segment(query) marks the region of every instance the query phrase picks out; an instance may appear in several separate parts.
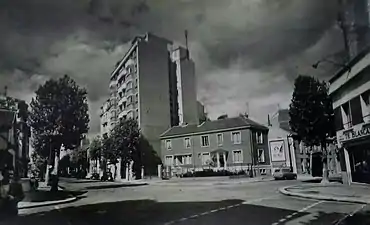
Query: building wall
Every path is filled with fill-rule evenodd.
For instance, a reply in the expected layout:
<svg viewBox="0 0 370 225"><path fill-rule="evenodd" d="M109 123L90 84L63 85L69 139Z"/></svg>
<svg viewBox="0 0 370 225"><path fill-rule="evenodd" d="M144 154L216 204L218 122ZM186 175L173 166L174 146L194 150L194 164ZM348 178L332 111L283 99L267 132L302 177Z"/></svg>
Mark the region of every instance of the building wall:
<svg viewBox="0 0 370 225"><path fill-rule="evenodd" d="M181 166L184 167L191 168L195 167L196 169L203 168L207 168L207 166L202 164L201 153L210 153L215 150L220 149L227 151L227 169L232 170L248 169L248 165L252 164L260 166L260 167L269 169L270 160L268 150L267 133L263 133L263 143L258 144L256 140L256 132L261 132L261 131L246 129L238 130L240 129L230 129L232 130L218 132L216 131L203 134L188 135L184 136L171 138L162 140L162 161L166 163L166 156L171 156L191 154L192 158L191 164ZM243 163L233 163L233 150L242 150L243 159ZM233 144L231 136L232 132L237 132L241 132L241 144ZM208 134L209 138L209 147L201 147L201 137ZM258 149L263 149L264 153L264 162L258 162L257 157L258 159L257 153ZM222 145L218 145L217 138L218 133L223 135L223 141ZM185 143L185 138L190 138L191 142L191 147L186 149ZM172 146L171 150L166 148L166 140L171 140ZM252 151L253 150L254 157L252 160Z"/></svg>
<svg viewBox="0 0 370 225"><path fill-rule="evenodd" d="M159 137L163 132L169 128L171 124L169 78L168 54L167 46L169 42L163 39L152 36L151 35L148 42L143 41L139 42L138 52L139 62L138 69L139 67L139 109L140 127L144 135L152 146L155 151L160 155L160 142Z"/></svg>
<svg viewBox="0 0 370 225"><path fill-rule="evenodd" d="M362 160L370 162L370 157L368 158L365 156L356 160L355 154L362 154L359 152L368 150L370 145L370 87L370 67L368 66L370 63L370 53L366 53L368 54L352 66L350 72L346 72L336 79L331 81L331 87L329 91L333 101L333 105L335 116L335 122L336 126L338 147L343 150L342 177L344 182L348 184L352 182L353 176L356 176L355 164ZM366 182L370 183L370 180Z"/></svg>
<svg viewBox="0 0 370 225"><path fill-rule="evenodd" d="M196 86L195 69L195 65L193 61L185 59L181 61L181 72L182 94L183 114L184 122L190 124L198 124L199 120L197 108L197 97Z"/></svg>
<svg viewBox="0 0 370 225"><path fill-rule="evenodd" d="M176 90L172 90L170 91L176 95L177 103L177 110L179 118L179 123L197 124L199 120L197 112L197 96L196 87L195 66L193 61L188 57L186 49L175 44L169 47L171 60L174 65L170 69L171 80L176 81L171 86L172 88L176 88Z"/></svg>
<svg viewBox="0 0 370 225"><path fill-rule="evenodd" d="M204 105L200 102L198 100L197 102L198 118L201 120L206 118L206 114Z"/></svg>

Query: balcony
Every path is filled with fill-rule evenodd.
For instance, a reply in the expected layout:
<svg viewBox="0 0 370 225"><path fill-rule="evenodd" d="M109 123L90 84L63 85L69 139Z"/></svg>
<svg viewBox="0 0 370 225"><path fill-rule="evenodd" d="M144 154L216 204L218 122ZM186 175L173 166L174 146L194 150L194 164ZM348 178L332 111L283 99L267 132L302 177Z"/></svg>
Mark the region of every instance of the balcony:
<svg viewBox="0 0 370 225"><path fill-rule="evenodd" d="M128 96L126 97L131 96L134 94L134 89L132 88L130 88L126 90L125 96Z"/></svg>
<svg viewBox="0 0 370 225"><path fill-rule="evenodd" d="M132 81L133 79L133 74L131 73L127 75L126 78L126 82Z"/></svg>
<svg viewBox="0 0 370 225"><path fill-rule="evenodd" d="M124 96L119 100L118 105L121 105L125 102L127 102L127 98L128 97Z"/></svg>
<svg viewBox="0 0 370 225"><path fill-rule="evenodd" d="M110 89L112 89L116 88L118 83L117 84L117 80L112 80L114 81L110 81L109 86Z"/></svg>
<svg viewBox="0 0 370 225"><path fill-rule="evenodd" d="M122 78L123 78L127 75L128 71L125 69L121 70L121 71L118 75L117 80L118 82L122 82Z"/></svg>
<svg viewBox="0 0 370 225"><path fill-rule="evenodd" d="M129 67L130 66L135 65L135 60L131 58L130 60L129 58L125 64L125 67Z"/></svg>
<svg viewBox="0 0 370 225"><path fill-rule="evenodd" d="M127 82L123 83L119 86L118 87L118 92L120 92L127 88L127 83L125 83Z"/></svg>
<svg viewBox="0 0 370 225"><path fill-rule="evenodd" d="M121 118L125 117L127 115L127 111L126 110L122 110L119 114L119 116L117 117Z"/></svg>

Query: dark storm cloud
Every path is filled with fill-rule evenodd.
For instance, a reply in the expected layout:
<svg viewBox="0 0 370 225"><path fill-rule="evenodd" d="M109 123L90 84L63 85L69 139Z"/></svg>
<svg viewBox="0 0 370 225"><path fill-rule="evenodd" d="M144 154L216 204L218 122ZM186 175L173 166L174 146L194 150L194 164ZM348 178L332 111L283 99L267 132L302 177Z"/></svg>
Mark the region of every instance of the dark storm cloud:
<svg viewBox="0 0 370 225"><path fill-rule="evenodd" d="M92 109L96 110L107 95L108 76L115 64L122 56L126 47L124 43L138 33L149 31L165 37L183 42L185 29L189 30L191 53L196 61L197 69L199 96L206 104L208 110L217 113L222 111L224 100L231 100L227 107L229 111L236 112L241 110L239 103L252 96L260 101L271 99L268 92L272 90L287 93L286 79L290 82L299 71L311 64L317 59L338 49L337 41L330 40L336 37L327 33L335 30L336 0L175 0L31 0L1 0L0 6L0 83L9 85L13 94L22 88L22 95L31 94L38 85L48 78L69 74L78 82L88 88ZM95 112L91 112L94 117L92 126L96 132L98 120ZM321 41L330 35L329 41ZM12 82L16 76L17 82Z"/></svg>

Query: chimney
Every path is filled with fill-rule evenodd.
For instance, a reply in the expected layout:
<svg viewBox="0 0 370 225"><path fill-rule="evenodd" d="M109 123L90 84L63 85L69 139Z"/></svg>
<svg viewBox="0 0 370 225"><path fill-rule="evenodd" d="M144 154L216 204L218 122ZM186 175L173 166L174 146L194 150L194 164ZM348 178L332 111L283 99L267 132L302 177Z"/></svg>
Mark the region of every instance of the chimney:
<svg viewBox="0 0 370 225"><path fill-rule="evenodd" d="M271 123L269 113L268 115L268 126L271 127L273 125Z"/></svg>

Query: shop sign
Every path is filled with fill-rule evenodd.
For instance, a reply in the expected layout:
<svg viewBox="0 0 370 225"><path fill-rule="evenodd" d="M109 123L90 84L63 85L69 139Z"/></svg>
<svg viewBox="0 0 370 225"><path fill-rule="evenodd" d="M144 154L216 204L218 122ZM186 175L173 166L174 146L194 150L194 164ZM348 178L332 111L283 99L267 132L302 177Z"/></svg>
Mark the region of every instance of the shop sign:
<svg viewBox="0 0 370 225"><path fill-rule="evenodd" d="M363 127L359 130L355 130L347 131L347 132L343 134L344 141L365 136L370 135L370 126L365 126L367 127L361 126Z"/></svg>

